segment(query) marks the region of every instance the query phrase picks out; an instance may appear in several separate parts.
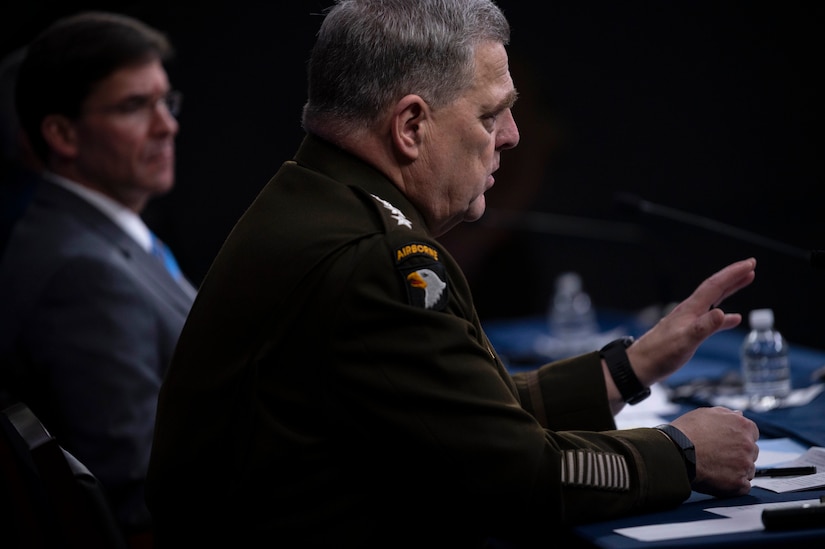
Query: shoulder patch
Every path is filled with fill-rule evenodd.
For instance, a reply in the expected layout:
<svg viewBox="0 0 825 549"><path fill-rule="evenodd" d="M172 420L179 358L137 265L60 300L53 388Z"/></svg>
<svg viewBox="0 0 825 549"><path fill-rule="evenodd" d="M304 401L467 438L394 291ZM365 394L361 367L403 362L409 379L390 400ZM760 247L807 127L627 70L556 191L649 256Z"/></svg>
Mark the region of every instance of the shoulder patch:
<svg viewBox="0 0 825 549"><path fill-rule="evenodd" d="M438 250L426 243L412 242L398 248L394 252L394 262L406 289L409 303L414 306L441 311L445 309L448 301L448 291L446 270L440 261Z"/></svg>

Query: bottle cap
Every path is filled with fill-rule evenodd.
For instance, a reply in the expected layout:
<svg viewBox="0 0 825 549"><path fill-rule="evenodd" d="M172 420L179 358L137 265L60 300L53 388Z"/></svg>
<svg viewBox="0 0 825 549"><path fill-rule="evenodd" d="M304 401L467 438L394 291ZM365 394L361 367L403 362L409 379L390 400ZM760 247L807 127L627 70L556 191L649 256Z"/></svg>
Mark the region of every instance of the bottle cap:
<svg viewBox="0 0 825 549"><path fill-rule="evenodd" d="M558 276L555 283L556 289L559 293L573 294L581 291L583 287L582 278L577 272L568 271L560 274Z"/></svg>
<svg viewBox="0 0 825 549"><path fill-rule="evenodd" d="M774 314L772 309L768 308L761 309L755 309L750 312L749 317L749 323L752 329L767 329L772 327L774 322Z"/></svg>

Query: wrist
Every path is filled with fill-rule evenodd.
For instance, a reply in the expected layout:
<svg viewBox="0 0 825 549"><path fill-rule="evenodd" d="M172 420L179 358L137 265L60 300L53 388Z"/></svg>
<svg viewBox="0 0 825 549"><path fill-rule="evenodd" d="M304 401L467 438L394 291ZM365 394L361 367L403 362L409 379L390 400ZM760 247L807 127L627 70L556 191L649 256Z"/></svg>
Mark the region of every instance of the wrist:
<svg viewBox="0 0 825 549"><path fill-rule="evenodd" d="M600 354L606 365L611 377L623 400L627 403L633 405L638 403L650 396L650 388L643 385L634 372L627 354L627 348L633 344L633 338L628 336L610 342L600 350Z"/></svg>
<svg viewBox="0 0 825 549"><path fill-rule="evenodd" d="M655 428L667 436L680 452L682 456L685 466L689 482L692 483L696 476L696 462L695 447L693 443L681 430L670 424L663 424L655 427Z"/></svg>

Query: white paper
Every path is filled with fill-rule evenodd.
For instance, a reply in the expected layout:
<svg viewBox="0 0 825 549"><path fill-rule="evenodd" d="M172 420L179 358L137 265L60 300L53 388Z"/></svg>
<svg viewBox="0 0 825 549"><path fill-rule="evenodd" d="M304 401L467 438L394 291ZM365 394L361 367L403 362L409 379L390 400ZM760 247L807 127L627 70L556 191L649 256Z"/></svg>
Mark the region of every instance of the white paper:
<svg viewBox="0 0 825 549"><path fill-rule="evenodd" d="M825 447L812 447L796 458L785 463L784 466L816 466L818 472L814 474L789 477L761 477L753 479L751 484L777 493L784 493L825 487Z"/></svg>
<svg viewBox="0 0 825 549"><path fill-rule="evenodd" d="M652 393L648 398L636 405L627 405L615 417L617 428L622 429L645 427L654 427L668 422L663 416L675 413L679 410L679 406L669 401L667 391L662 385L657 383L650 387Z"/></svg>
<svg viewBox="0 0 825 549"><path fill-rule="evenodd" d="M825 388L825 384L819 383L807 387L794 390L778 404L777 408L784 408L802 406L808 404L822 392ZM734 409L744 410L749 408L749 397L746 395L719 395L709 399L711 404L717 406L722 406Z"/></svg>
<svg viewBox="0 0 825 549"><path fill-rule="evenodd" d="M800 506L806 504L820 504L818 499L806 500L726 507L708 508L706 511L725 517L675 523L659 524L615 529L615 533L641 541L649 542L698 537L713 535L759 531L765 529L760 516L764 508L776 508Z"/></svg>
<svg viewBox="0 0 825 549"><path fill-rule="evenodd" d="M757 443L759 447L759 454L755 464L759 468L778 466L785 466L804 454L807 448L801 444L790 438L774 438L772 439L760 439Z"/></svg>
<svg viewBox="0 0 825 549"><path fill-rule="evenodd" d="M616 529L616 533L641 541L657 541L764 530L761 518L762 509L800 506L807 504L820 504L818 499L807 500L748 505L706 508L705 511L725 517L677 523L660 524ZM825 448L813 447L806 450L803 446L789 438L759 440L760 453L756 465L762 467L779 465L786 466L814 465L825 472ZM825 476L824 472L813 475L794 477L762 478L753 480L752 485L757 487L766 481L778 481L777 484L786 483L789 487L794 487L801 481L810 483L818 481L809 477ZM781 491L794 491L789 489Z"/></svg>

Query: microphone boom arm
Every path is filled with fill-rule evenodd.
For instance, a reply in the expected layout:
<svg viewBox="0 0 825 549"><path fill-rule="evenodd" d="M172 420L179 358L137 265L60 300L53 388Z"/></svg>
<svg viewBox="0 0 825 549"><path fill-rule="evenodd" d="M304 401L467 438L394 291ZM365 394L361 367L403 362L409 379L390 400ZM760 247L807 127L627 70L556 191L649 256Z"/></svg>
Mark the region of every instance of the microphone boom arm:
<svg viewBox="0 0 825 549"><path fill-rule="evenodd" d="M677 221L748 242L801 259L810 260L812 265L816 266L815 256L824 252L808 252L802 249L718 221L682 211L648 201L627 193L619 193L614 196L616 200L637 209L643 213Z"/></svg>

